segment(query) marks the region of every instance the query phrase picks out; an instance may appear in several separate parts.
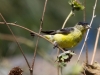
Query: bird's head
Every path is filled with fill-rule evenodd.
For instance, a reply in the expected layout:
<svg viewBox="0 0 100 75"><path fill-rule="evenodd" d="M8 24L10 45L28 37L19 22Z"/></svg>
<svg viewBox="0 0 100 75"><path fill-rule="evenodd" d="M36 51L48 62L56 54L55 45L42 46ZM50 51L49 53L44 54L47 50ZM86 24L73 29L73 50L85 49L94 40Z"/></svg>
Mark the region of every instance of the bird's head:
<svg viewBox="0 0 100 75"><path fill-rule="evenodd" d="M78 22L75 26L76 28L83 32L87 31L86 30L91 28L88 23L84 22Z"/></svg>

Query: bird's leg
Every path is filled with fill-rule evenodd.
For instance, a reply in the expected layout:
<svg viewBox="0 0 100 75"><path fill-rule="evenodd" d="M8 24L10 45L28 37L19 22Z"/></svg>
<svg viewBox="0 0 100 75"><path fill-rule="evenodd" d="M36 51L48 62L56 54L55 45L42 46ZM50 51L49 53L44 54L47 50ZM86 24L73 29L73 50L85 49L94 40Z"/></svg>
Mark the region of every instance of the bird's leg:
<svg viewBox="0 0 100 75"><path fill-rule="evenodd" d="M54 43L54 48L53 46L54 49L59 47L58 46L58 45L56 41L52 42Z"/></svg>
<svg viewBox="0 0 100 75"><path fill-rule="evenodd" d="M68 49L64 48L62 49L65 51L70 51Z"/></svg>
<svg viewBox="0 0 100 75"><path fill-rule="evenodd" d="M64 51L70 51L74 53L74 51L66 49L67 48L63 48Z"/></svg>

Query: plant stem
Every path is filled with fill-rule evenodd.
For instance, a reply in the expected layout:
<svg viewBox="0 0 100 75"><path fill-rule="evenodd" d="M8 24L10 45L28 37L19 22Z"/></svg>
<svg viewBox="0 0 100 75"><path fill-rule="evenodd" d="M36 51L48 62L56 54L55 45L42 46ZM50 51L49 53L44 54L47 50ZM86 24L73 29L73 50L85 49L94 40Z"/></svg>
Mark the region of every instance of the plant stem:
<svg viewBox="0 0 100 75"><path fill-rule="evenodd" d="M96 38L95 44L92 57L91 64L92 66L96 52L97 48L98 41L99 39L100 28L99 26Z"/></svg>
<svg viewBox="0 0 100 75"><path fill-rule="evenodd" d="M8 28L13 36L13 37L17 44L20 50L20 51L22 54L30 70L30 66L28 61L20 45L15 36L10 27L7 23L5 19L4 18L0 12L0 15L4 22L4 24L6 24Z"/></svg>
<svg viewBox="0 0 100 75"><path fill-rule="evenodd" d="M65 26L65 25L70 17L74 14L72 10L71 10L69 14L65 20L62 26L62 30Z"/></svg>
<svg viewBox="0 0 100 75"><path fill-rule="evenodd" d="M39 34L40 35L42 29L44 17L45 12L47 3L48 0L45 0L45 2L43 12L40 25ZM32 67L31 65L32 71L32 75L33 75L33 71L35 60L37 49L38 44L39 40L39 37L37 37L36 46L35 44L35 49L34 53Z"/></svg>
<svg viewBox="0 0 100 75"><path fill-rule="evenodd" d="M83 44L79 55L77 61L78 62L83 51L85 44L85 43L87 40L90 29L88 29L86 34L85 39ZM92 24L95 17L96 17L95 12L96 7L97 3L97 0L95 0L95 4L94 4L92 17L90 24L90 28Z"/></svg>
<svg viewBox="0 0 100 75"><path fill-rule="evenodd" d="M35 35L40 37L46 40L52 44L53 45L55 44L43 36L38 34L39 33L34 32L34 31L22 26L12 23L7 23L9 25L15 26L26 30L30 32L35 34ZM61 47L57 46L58 48L64 52L65 52ZM3 24L6 24L4 22L0 22L1 26Z"/></svg>

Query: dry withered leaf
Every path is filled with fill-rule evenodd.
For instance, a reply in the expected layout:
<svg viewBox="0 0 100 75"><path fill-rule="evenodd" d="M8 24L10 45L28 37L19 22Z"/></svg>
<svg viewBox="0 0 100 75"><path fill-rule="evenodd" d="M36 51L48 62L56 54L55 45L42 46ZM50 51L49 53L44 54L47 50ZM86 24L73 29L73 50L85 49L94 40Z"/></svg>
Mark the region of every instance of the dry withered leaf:
<svg viewBox="0 0 100 75"><path fill-rule="evenodd" d="M100 75L100 64L97 62L95 62L91 65L90 65L86 63L84 64L83 69L84 73L87 75Z"/></svg>

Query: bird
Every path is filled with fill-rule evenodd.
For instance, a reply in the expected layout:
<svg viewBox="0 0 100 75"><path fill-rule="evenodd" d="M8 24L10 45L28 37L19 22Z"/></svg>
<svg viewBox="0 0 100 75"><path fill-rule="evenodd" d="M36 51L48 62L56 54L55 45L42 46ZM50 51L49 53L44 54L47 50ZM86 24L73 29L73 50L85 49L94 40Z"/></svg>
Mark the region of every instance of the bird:
<svg viewBox="0 0 100 75"><path fill-rule="evenodd" d="M42 31L40 32L42 32L44 37L53 42L55 47L58 46L59 46L64 49L68 48L72 48L78 45L79 43L82 39L87 30L91 28L87 22L78 22L75 26L71 27L67 27L62 29L56 30Z"/></svg>

